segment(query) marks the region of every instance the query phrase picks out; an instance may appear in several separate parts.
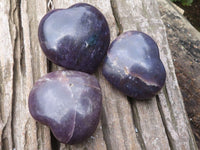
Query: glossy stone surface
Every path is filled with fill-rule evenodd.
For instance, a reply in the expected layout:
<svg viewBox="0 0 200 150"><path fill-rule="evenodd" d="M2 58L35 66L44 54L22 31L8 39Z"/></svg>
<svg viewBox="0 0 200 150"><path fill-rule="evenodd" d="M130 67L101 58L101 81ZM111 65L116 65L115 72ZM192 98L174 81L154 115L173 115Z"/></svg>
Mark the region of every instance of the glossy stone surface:
<svg viewBox="0 0 200 150"><path fill-rule="evenodd" d="M76 71L57 71L48 74L39 79L34 86L31 91L29 97L29 110L33 118L41 123L46 125L50 127L53 133L57 140L63 143L73 144L78 143L82 141L91 136L96 129L100 118L100 114L102 105L102 97L100 87L98 82L95 77L85 73Z"/></svg>
<svg viewBox="0 0 200 150"><path fill-rule="evenodd" d="M166 72L164 67L160 59L158 46L152 38L146 34L141 32L135 31L128 31L119 36L118 38L113 41L108 51L108 53L103 66L103 74L108 81L118 89L128 96L137 99L147 99L151 98L156 95L163 86L165 82L166 76Z"/></svg>
<svg viewBox="0 0 200 150"><path fill-rule="evenodd" d="M44 16L40 23L38 33L40 44L45 54L50 60L56 64L72 70L77 70L89 73L93 73L98 67L105 55L107 51L110 41L110 34L108 25L106 19L100 11L94 7L88 4L83 3L79 3L72 6L67 9L58 9L51 11Z"/></svg>

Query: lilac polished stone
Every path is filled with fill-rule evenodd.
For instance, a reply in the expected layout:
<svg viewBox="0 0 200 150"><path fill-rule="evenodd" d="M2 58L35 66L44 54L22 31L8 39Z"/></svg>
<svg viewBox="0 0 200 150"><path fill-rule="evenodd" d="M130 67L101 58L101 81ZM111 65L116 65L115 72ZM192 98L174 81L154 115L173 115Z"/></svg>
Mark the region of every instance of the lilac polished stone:
<svg viewBox="0 0 200 150"><path fill-rule="evenodd" d="M48 74L39 79L34 86L30 93L29 98L29 110L33 118L42 123L50 127L52 132L59 142L71 144L78 143L89 137L93 134L97 127L100 118L100 114L102 105L102 97L100 87L98 82L95 77L85 73L76 71L57 71Z"/></svg>
<svg viewBox="0 0 200 150"><path fill-rule="evenodd" d="M103 74L108 81L118 89L127 95L133 98L138 99L147 99L151 98L156 95L163 86L165 82L166 76L166 72L163 64L160 59L158 46L152 38L146 34L141 32L135 31L130 31L124 33L114 40L109 48L107 56L104 62L103 69Z"/></svg>
<svg viewBox="0 0 200 150"><path fill-rule="evenodd" d="M38 32L39 40L41 46L43 51L48 58L49 59L56 64L64 67L68 69L81 71L89 73L94 73L98 67L105 55L107 51L110 41L110 34L108 25L106 19L100 11L94 7L88 4L83 3L79 3L72 6L67 9L56 9L46 14L43 18L40 23Z"/></svg>

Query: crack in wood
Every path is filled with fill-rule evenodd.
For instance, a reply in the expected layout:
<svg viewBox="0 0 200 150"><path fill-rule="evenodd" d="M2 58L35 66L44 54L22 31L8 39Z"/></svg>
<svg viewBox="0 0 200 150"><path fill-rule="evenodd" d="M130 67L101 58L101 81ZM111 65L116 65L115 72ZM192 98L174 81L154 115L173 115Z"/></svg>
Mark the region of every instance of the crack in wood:
<svg viewBox="0 0 200 150"><path fill-rule="evenodd" d="M171 137L170 133L166 127L166 122L164 118L164 111L163 113L162 108L160 102L159 96L157 94L156 99L157 103L159 112L160 112L163 124L164 124L165 130L168 140L170 148L171 149L173 149L173 145L171 141L172 141L172 135Z"/></svg>
<svg viewBox="0 0 200 150"><path fill-rule="evenodd" d="M120 22L120 21L117 9L117 5L115 0L110 0L111 7L113 15L115 19L115 22L117 26L118 30L118 34L116 35L121 35L119 34L123 33L123 28Z"/></svg>
<svg viewBox="0 0 200 150"><path fill-rule="evenodd" d="M18 23L19 29L19 37L20 41L19 39L20 43L20 55L19 57L20 67L22 75L23 76L25 75L26 69L25 64L26 66L25 61L25 54L26 52L24 50L24 35L23 31L24 33L23 29L24 31L22 24L22 16L21 12L22 14L21 7L21 0L17 0L18 8L18 15L19 23L18 21L19 25Z"/></svg>
<svg viewBox="0 0 200 150"><path fill-rule="evenodd" d="M137 130L136 135L138 141L139 141L141 149L144 150L146 150L147 149L145 145L144 140L142 136L142 131L140 123L139 119L140 121L140 119L136 105L135 100L134 100L130 98L131 103L130 101L132 107L131 107L132 109L130 110L132 110L133 124L134 125L136 132Z"/></svg>
<svg viewBox="0 0 200 150"><path fill-rule="evenodd" d="M12 148L15 148L14 131L15 126L14 125L14 113L15 105L16 89L17 87L16 82L17 76L15 76L16 74L16 64L17 66L15 56L17 51L18 43L18 35L19 31L18 26L18 18L17 20L19 11L19 5L18 1L14 1L10 0L10 13L9 17L11 18L9 23L10 27L11 39L12 39L13 43L12 42L13 48L13 65L14 63L13 68L13 79L12 83L13 88L12 101L12 110L11 115L12 113L11 120L11 127L12 143ZM12 29L14 28L14 31L11 30ZM12 27L13 26L15 27Z"/></svg>
<svg viewBox="0 0 200 150"><path fill-rule="evenodd" d="M106 122L108 122L107 117L103 117L106 116L105 111L106 110L102 110L102 114L101 118L102 122L102 126L103 130L102 129L103 133L103 138L106 144L106 148L109 150L113 149L112 146L112 144L110 143L112 143L110 138L109 137L109 132L108 127ZM105 107L101 108L104 109L104 108Z"/></svg>

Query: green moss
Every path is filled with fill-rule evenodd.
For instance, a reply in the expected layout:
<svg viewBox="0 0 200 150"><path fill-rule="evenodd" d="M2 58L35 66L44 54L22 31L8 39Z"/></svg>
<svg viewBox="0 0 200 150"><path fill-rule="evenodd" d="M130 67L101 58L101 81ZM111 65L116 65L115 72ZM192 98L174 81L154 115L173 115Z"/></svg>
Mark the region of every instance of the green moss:
<svg viewBox="0 0 200 150"><path fill-rule="evenodd" d="M187 6L191 6L191 5L193 1L194 0L170 0L173 2L180 2L182 5Z"/></svg>

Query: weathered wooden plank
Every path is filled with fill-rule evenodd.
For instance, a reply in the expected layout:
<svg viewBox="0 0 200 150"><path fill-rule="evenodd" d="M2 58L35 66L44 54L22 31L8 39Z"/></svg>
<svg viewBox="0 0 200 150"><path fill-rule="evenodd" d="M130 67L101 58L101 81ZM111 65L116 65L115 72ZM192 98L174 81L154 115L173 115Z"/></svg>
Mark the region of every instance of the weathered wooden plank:
<svg viewBox="0 0 200 150"><path fill-rule="evenodd" d="M107 149L113 149L117 150L117 149L121 150L126 149L132 149L136 148L139 149L139 147L136 147L136 141L137 143L135 132L132 123L131 109L126 97L120 93L115 89L112 88L109 84L103 77L101 73L101 68L99 71L99 79L103 94L103 100L102 125L100 123L100 129L97 130L92 138L93 138L92 143L97 143L95 144L90 144L90 142L85 143L80 146L72 146L69 148L74 149L78 149L76 148L85 149L83 148L90 149L106 149L105 142L107 146ZM81 2L85 2L97 7L105 16L109 24L109 26L111 31L111 35L112 41L117 35L117 30L115 21L112 13L112 9L109 0L100 1L88 0L62 0L60 1L54 1L55 7L58 8L66 8L76 3ZM104 139L103 140L102 126L103 124ZM65 149L63 145L61 145L61 149ZM93 146L97 144L97 147ZM91 141L91 138L88 140Z"/></svg>
<svg viewBox="0 0 200 150"><path fill-rule="evenodd" d="M39 78L45 74L47 73L47 65L46 58L41 49L39 45L38 38L38 26L40 21L43 16L44 13L46 13L47 6L45 1L36 0L31 0L27 1L25 0L21 0L21 6L20 4L21 10L21 24L23 29L24 39L28 39L29 36L29 40L27 41L24 40L24 47L30 48L31 63L33 79L33 83ZM41 125L38 123L36 123L36 133L33 134L35 134L37 138L35 142L37 142L37 149L40 150L44 150L48 149L49 150L51 149L51 145L50 134L49 129L45 126ZM25 99L28 100L28 97ZM27 51L26 49L23 50ZM27 91L30 92L30 90ZM32 117L31 120L33 120Z"/></svg>
<svg viewBox="0 0 200 150"><path fill-rule="evenodd" d="M152 0L152 1L145 0L141 1L131 1L127 0L123 1L118 0L114 0L116 3L116 12L118 15L118 20L122 31L130 30L135 28L141 31L145 32L153 37L158 44L160 51L161 60L162 60L165 66L167 73L166 85L163 89L158 96L157 102L159 107L155 108L156 102L152 105L150 105L147 103L136 102L136 108L140 111L138 115L147 116L153 119L147 121L144 119L140 120L140 126L144 142L148 149L157 149L162 147L162 149L169 149L169 145L173 149L197 149L195 143L188 121L188 119L184 108L183 101L177 81L172 60L170 50L168 46L167 39L164 26L160 18L160 17L156 1ZM155 130L153 129L155 126L155 120L153 116L159 120L156 123L159 123L159 127ZM156 137L164 139L162 141L155 141ZM150 117L149 114L150 111L143 109L147 107L154 113L150 113ZM158 117L162 117L163 122ZM151 142L155 142L155 145L151 144ZM166 129L162 128L164 123L165 128ZM150 136L156 134L153 138ZM156 101L153 98L152 101ZM167 138L168 136L169 144ZM141 126L142 122L143 126Z"/></svg>
<svg viewBox="0 0 200 150"><path fill-rule="evenodd" d="M181 91L183 95L185 106L191 125L194 134L199 148L200 150L200 108L200 72L199 74L200 66L200 33L178 12L176 10L170 1L162 0L158 0L159 9L161 14L161 18L166 27L166 29L170 50L171 48L174 63L177 77Z"/></svg>
<svg viewBox="0 0 200 150"><path fill-rule="evenodd" d="M9 2L5 2L2 0L0 0L0 17L1 15L0 22L1 26L0 43L1 50L0 51L0 150L8 149L12 149L13 144L12 139L12 130L11 126L12 116L12 105L13 85L13 51L14 45L12 39L16 38L16 33L15 26L13 22L13 17L9 16L10 12L13 12L12 6Z"/></svg>
<svg viewBox="0 0 200 150"><path fill-rule="evenodd" d="M97 128L97 129L93 135L88 139L80 144L72 145L73 146L69 145L62 144L60 143L58 147L59 150L80 150L84 149L88 150L92 150L96 149L100 150L104 150L106 149L106 145L104 140L103 137L102 127L101 122L100 122ZM80 1L74 2L76 1L64 1L60 0L62 1L54 1L53 4L55 8L67 8L72 5L79 2ZM52 71L61 70L65 70L65 68L61 67L56 65L51 62L51 66L50 70ZM51 143L54 144L56 143Z"/></svg>
<svg viewBox="0 0 200 150"><path fill-rule="evenodd" d="M162 149L170 149L170 148L164 126L162 122L161 116L159 110L157 106L156 98L153 98L153 99L146 102L142 101L134 101L133 104L133 112L135 123L139 133L141 141L143 141L143 149L160 149L162 146ZM152 26L150 26L150 23L155 22L157 18L155 16L157 12L153 13L154 9L154 5L153 1L125 1L115 0L117 1L113 1L113 6L114 4L116 9L115 14L116 14L119 26L122 30L119 30L124 32L128 30L139 30L144 32L150 35L155 39L155 33ZM158 28L159 26L157 23L157 27L155 26L153 27Z"/></svg>
<svg viewBox="0 0 200 150"><path fill-rule="evenodd" d="M21 62L19 65L19 69L20 70L16 69L19 74L19 79L15 79L20 81L20 83L17 83L17 88L21 83L21 90L23 90L24 95L21 95L19 100L17 96L15 100L16 101L15 108L16 108L15 113L17 119L15 120L14 124L15 128L14 133L14 140L16 149L37 149L41 150L46 149L51 149L49 129L46 127L36 123L32 118L29 113L27 103L28 99L28 95L32 87L34 82L40 77L45 74L46 74L47 70L46 58L42 52L38 42L38 35L37 37L38 32L37 30L39 22L43 15L46 11L47 7L46 6L46 2L37 0L37 1L32 0L28 1L24 0L21 0L19 4L19 31L21 34L19 35L20 39L20 50L22 55L18 55ZM15 127L19 125L20 129ZM24 107L24 111L20 110Z"/></svg>
<svg viewBox="0 0 200 150"><path fill-rule="evenodd" d="M1 45L4 49L1 53L1 79L1 86L2 92L1 103L2 129L0 133L1 137L3 137L1 147L3 150L12 149L21 149L25 150L36 149L42 150L51 149L50 144L49 128L38 125L36 123L29 114L27 102L29 93L34 81L42 75L46 73L46 59L42 53L39 47L37 39L37 29L38 23L40 19L45 11L46 6L46 2L32 1L13 1L1 1L0 4L1 10L4 10L1 15L3 19L1 20L3 27L1 30L1 41L2 39Z"/></svg>
<svg viewBox="0 0 200 150"><path fill-rule="evenodd" d="M174 71L171 55L166 38L165 29L159 15L156 1L140 0L130 1L132 0L106 0L102 1L90 0L61 0L59 1L54 1L55 8L66 8L78 2L86 2L95 6L104 14L109 24L111 32L111 40L117 37L118 31L122 32L132 29L136 29L147 33L155 39L160 49L161 58L164 63L168 75L165 88L160 93L157 98L144 102L132 100L130 105L127 97L111 86L102 75L100 67L96 75L99 79L103 95L103 102L102 119L94 135L84 142L78 145L70 146L62 144L56 149L64 150L75 149L101 150L110 149L116 150L147 149L196 149L196 147L185 112L184 107ZM1 149L33 150L51 150L51 142L48 128L35 122L30 115L27 106L28 95L35 81L40 77L47 72L46 58L43 54L38 43L37 30L40 19L46 13L47 7L46 1L33 0L25 1L27 0L0 1L0 7L3 11L0 21L3 24L1 38L1 46L9 51L0 51L0 93L1 102L0 100L0 125ZM53 65L52 70L62 69Z"/></svg>

